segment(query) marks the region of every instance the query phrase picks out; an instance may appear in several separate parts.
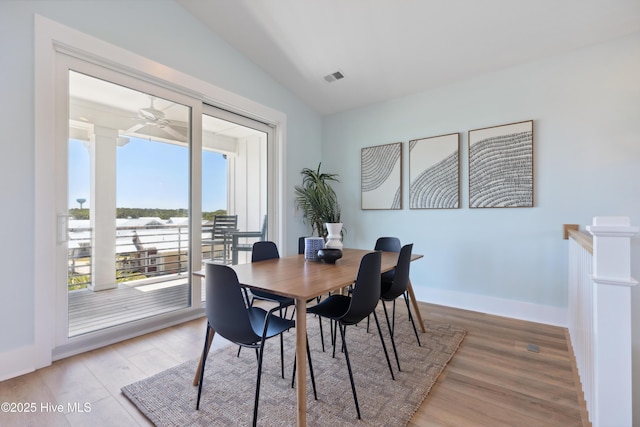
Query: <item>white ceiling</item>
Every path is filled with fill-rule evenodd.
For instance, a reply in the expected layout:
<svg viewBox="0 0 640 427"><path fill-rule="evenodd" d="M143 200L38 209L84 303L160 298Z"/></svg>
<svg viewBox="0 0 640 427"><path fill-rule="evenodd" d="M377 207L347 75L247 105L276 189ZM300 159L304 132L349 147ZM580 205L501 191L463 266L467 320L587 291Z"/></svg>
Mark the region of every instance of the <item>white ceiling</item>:
<svg viewBox="0 0 640 427"><path fill-rule="evenodd" d="M482 74L521 64L640 31L640 0L205 0L177 0L183 7L319 113L329 114L449 84ZM345 75L344 79L329 84L322 77L339 70Z"/></svg>

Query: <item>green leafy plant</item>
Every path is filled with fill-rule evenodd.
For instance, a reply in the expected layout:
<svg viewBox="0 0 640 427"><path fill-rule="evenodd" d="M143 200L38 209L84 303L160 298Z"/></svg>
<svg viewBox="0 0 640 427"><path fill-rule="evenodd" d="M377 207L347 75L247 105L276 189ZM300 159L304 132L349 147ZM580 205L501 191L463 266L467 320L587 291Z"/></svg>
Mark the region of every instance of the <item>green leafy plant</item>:
<svg viewBox="0 0 640 427"><path fill-rule="evenodd" d="M295 202L297 206L303 213L303 221L311 226L318 236L325 237L327 233L324 224L327 223L337 223L341 222L341 208L334 190L331 186L330 181L339 182L337 174L320 173L321 163L319 163L317 170L305 168L301 171L303 178L302 185L295 186Z"/></svg>

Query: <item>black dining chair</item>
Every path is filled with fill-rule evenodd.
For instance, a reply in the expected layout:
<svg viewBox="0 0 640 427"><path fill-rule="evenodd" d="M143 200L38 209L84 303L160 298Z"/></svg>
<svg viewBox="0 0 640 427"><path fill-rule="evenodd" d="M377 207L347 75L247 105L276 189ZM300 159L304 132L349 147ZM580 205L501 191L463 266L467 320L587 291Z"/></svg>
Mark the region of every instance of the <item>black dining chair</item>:
<svg viewBox="0 0 640 427"><path fill-rule="evenodd" d="M298 254L300 255L304 255L305 253L305 240L306 236L302 236L298 238ZM325 350L324 337L323 330L322 321L320 317L319 320L319 326L321 343L323 353ZM323 297L319 296L315 298L316 302L320 302L320 300ZM292 380L293 382L295 379L295 374ZM313 301L313 299L312 299L307 302L309 302Z"/></svg>
<svg viewBox="0 0 640 427"><path fill-rule="evenodd" d="M295 300L292 298L285 297L265 291L256 289L251 289L251 296L244 287L245 297L249 306L253 306L255 300L259 300L271 302L277 304L276 309L279 309L279 313L281 317L286 317L288 307L295 305ZM279 258L279 252L274 242L270 241L258 241L253 244L252 253L252 262L257 262L266 260ZM281 361L281 375L284 379L284 349L283 336L280 337ZM242 346L238 350L238 357L240 354Z"/></svg>
<svg viewBox="0 0 640 427"><path fill-rule="evenodd" d="M276 244L272 241L258 241L253 244L251 263L267 260L280 258L279 252ZM262 300L277 303L280 308L285 310L284 314L286 317L286 309L295 304L295 300L292 298L282 296L265 291L256 289L251 289L251 293L253 297L250 302L251 306L254 299Z"/></svg>
<svg viewBox="0 0 640 427"><path fill-rule="evenodd" d="M400 365L394 339L395 323L396 301L398 297L403 296L407 307L409 320L411 321L419 347L421 344L414 320L410 308L408 293L409 276L412 248L414 244L407 244L401 248L398 258L393 279L391 282L383 282L381 288L381 299L389 331L399 371ZM390 321L386 305L386 302L393 302L392 313L392 320Z"/></svg>
<svg viewBox="0 0 640 427"><path fill-rule="evenodd" d="M362 258L353 290L350 296L334 294L328 297L318 304L307 309L308 313L315 314L336 321L341 334L342 346L345 356L358 418L361 419L360 410L345 337L346 327L355 325L368 316L373 314L392 379L395 379L386 346L375 310L380 298L380 289L381 252L373 252L367 254ZM333 356L335 358L335 345Z"/></svg>
<svg viewBox="0 0 640 427"><path fill-rule="evenodd" d="M300 255L304 255L305 251L305 240L306 236L302 236L298 238L298 254Z"/></svg>
<svg viewBox="0 0 640 427"><path fill-rule="evenodd" d="M399 253L401 249L401 243L398 237L381 237L376 240L374 250L378 250L388 252L395 252ZM381 286L385 288L385 284L390 284L393 280L395 269L394 269L381 273ZM367 318L367 333L369 330L369 318Z"/></svg>
<svg viewBox="0 0 640 427"><path fill-rule="evenodd" d="M374 250L379 250L389 252L400 252L401 248L401 243L398 237L381 237L377 239ZM384 288L384 282L388 283L392 282L395 273L395 269L382 273L382 285Z"/></svg>
<svg viewBox="0 0 640 427"><path fill-rule="evenodd" d="M205 267L205 280L207 296L206 303L207 329L202 357L202 366L200 374L196 409L199 411L210 332L211 329L224 338L241 346L255 349L258 363L253 418L253 426L256 426L258 409L264 347L265 341L277 335L281 336L286 331L295 326L295 321L277 316L273 314L279 307L267 311L259 307L247 307L244 300L238 278L234 270L226 265L208 263ZM308 344L307 345L307 355L309 362L314 395L317 401L315 382Z"/></svg>

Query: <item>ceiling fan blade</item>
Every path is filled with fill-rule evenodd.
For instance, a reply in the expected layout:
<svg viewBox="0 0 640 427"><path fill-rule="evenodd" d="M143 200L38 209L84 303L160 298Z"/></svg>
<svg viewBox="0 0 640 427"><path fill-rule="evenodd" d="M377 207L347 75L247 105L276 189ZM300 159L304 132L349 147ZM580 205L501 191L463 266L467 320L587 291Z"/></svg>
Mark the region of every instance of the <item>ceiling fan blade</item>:
<svg viewBox="0 0 640 427"><path fill-rule="evenodd" d="M146 123L138 123L126 130L125 129L125 133L134 133L146 126Z"/></svg>
<svg viewBox="0 0 640 427"><path fill-rule="evenodd" d="M166 132L172 136L177 140L183 142L185 142L187 138L182 134L176 130L169 126L165 126L161 128L161 129Z"/></svg>

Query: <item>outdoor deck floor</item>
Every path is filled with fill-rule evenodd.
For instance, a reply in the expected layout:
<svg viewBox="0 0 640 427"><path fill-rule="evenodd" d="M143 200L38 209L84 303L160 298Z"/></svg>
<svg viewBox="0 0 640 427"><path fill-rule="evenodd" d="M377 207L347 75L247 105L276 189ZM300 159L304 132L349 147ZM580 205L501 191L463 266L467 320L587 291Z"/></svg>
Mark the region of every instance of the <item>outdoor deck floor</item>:
<svg viewBox="0 0 640 427"><path fill-rule="evenodd" d="M69 292L69 337L75 336L152 316L177 310L188 306L190 301L190 287L186 276L178 278L163 282L139 286L133 286L125 284L119 284L118 288L96 292L86 289Z"/></svg>

